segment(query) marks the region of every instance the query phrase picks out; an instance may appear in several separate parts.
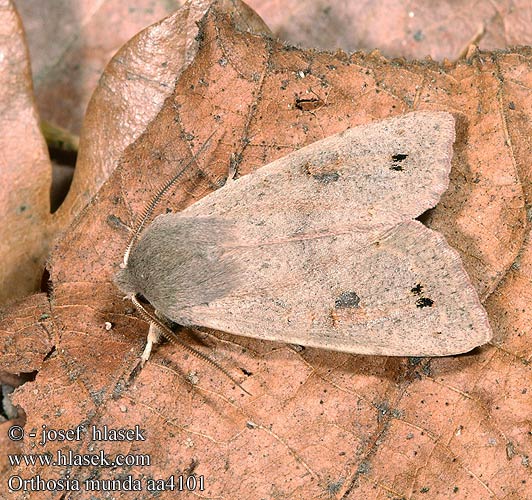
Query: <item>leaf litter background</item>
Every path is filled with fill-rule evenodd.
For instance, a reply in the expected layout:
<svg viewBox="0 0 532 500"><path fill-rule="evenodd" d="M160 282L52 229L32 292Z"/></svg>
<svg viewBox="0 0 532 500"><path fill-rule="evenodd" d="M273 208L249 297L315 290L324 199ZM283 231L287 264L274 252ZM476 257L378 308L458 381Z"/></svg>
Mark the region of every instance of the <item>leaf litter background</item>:
<svg viewBox="0 0 532 500"><path fill-rule="evenodd" d="M203 17L208 4L189 6L131 40L109 64L87 111L74 183L65 204L51 217L44 202L50 173L41 137L24 133L36 127L23 39L11 4L2 1L2 46L11 48L1 74L10 95L2 95L2 201L10 230L49 236L65 231L50 257L51 291L22 298L5 307L0 326L3 380L10 374L38 372L35 381L19 386L13 399L25 412L25 428L71 428L81 423L122 427L140 424L147 432L147 442L124 445L85 441L67 447L54 443L43 449L25 439L20 450L38 452L72 449L77 452L151 453L153 467L109 470L84 467L70 470L70 477L162 477L192 470L206 477L206 498L424 498L530 498L531 409L530 318L532 252L529 235L531 183L530 152L530 49L525 47L489 53L470 51L468 58L452 63L390 61L379 54L330 54L294 49L257 34L268 30L243 5L219 2ZM159 210L180 209L222 184L232 157L243 175L288 152L345 128L414 109L445 109L456 115L457 130L451 187L425 221L443 233L457 250L485 302L496 337L493 344L455 358L413 359L352 356L216 334L190 338L238 377L253 396L243 395L221 375L169 345L162 345L142 371L136 368L147 330L111 283L131 225L152 191L216 129L212 142L187 179L167 197ZM10 469L2 456L4 479L14 473L54 478L66 472L59 468ZM5 438L10 421L1 424L2 449L18 449ZM3 237L2 257L18 247ZM135 498L133 493L111 493L108 498ZM192 62L173 84L185 58ZM30 498L50 498L50 493L33 493ZM163 493L157 498L173 498L175 493ZM199 37L193 19L201 20ZM89 494L74 494L71 498L90 498Z"/></svg>

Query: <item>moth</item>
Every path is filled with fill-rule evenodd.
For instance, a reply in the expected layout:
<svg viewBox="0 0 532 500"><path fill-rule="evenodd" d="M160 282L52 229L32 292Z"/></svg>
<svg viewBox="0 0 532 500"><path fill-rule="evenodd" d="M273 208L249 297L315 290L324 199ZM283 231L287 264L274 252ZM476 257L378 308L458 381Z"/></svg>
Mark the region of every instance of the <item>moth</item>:
<svg viewBox="0 0 532 500"><path fill-rule="evenodd" d="M394 356L444 356L466 352L491 340L492 334L486 313L456 251L440 235L414 218L436 205L448 186L456 123L448 112L419 111L349 129L306 146L226 185L178 213L160 215L147 225L158 199L180 178L186 166L155 195L134 231L115 281L151 325L142 361L146 361L159 335L181 342L166 326L166 318L183 326L201 326L243 336L351 353ZM156 311L151 313L138 300L142 295ZM195 354L215 364L199 350Z"/></svg>

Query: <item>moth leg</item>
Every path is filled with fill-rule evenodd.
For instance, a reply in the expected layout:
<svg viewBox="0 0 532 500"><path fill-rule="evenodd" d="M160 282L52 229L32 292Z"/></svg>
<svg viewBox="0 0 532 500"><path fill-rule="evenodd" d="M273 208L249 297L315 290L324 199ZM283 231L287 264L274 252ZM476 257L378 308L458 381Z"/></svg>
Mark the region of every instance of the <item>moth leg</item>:
<svg viewBox="0 0 532 500"><path fill-rule="evenodd" d="M133 303L144 320L150 323L150 332L152 331L152 325L157 328L158 332L164 336L168 340L173 343L181 345L185 350L219 370L234 383L242 389L245 393L250 394L232 375L215 361L205 354L182 341L167 325L166 327L164 320L161 322L159 313L153 314L147 311L139 301L136 295L132 294L130 298ZM150 334L148 336L148 341L143 356L147 358L149 357L154 341L150 339Z"/></svg>
<svg viewBox="0 0 532 500"><path fill-rule="evenodd" d="M141 367L147 362L149 358L154 344L157 344L160 340L162 333L161 329L154 323L150 322L149 330L146 344L145 348L141 356Z"/></svg>

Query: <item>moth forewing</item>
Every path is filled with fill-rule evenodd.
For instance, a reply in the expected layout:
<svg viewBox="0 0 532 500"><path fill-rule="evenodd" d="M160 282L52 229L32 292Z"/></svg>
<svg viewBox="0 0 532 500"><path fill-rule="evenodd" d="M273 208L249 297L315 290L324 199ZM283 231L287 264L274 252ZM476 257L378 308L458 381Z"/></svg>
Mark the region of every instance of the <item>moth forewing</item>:
<svg viewBox="0 0 532 500"><path fill-rule="evenodd" d="M455 250L440 235L413 219L436 204L448 185L454 138L454 118L446 112L416 112L346 130L305 147L256 170L203 198L180 213L160 216L144 230L130 253L128 280L162 315L180 324L205 326L235 334L354 353L421 356L463 353L490 340L492 335L487 316Z"/></svg>

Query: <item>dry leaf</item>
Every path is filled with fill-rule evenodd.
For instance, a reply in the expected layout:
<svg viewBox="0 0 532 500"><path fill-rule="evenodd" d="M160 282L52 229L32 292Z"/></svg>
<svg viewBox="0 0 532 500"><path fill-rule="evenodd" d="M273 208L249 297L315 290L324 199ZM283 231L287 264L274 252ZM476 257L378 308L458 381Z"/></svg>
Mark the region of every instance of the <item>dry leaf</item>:
<svg viewBox="0 0 532 500"><path fill-rule="evenodd" d="M422 59L429 55L436 60L450 59L455 60L466 51L470 44L479 45L482 50L492 50L508 46L532 44L532 6L528 0L469 1L457 2L451 0L435 2L419 0L404 1L400 0L371 0L353 2L337 0L249 0L249 4L267 23L275 34L290 43L330 50L340 47L347 51L380 49L387 57L405 57L413 59Z"/></svg>
<svg viewBox="0 0 532 500"><path fill-rule="evenodd" d="M114 169L121 153L143 133L146 127L159 111L165 99L172 93L174 81L193 58L197 49L197 22L204 14L211 2L203 0L198 2L188 3L173 14L138 34L113 57L89 103L80 139L80 150L76 167L76 172L69 194L56 216L61 222L64 218L71 221L71 213L78 213L88 202ZM258 32L268 32L267 26L243 3L226 1L228 12L232 12L240 28Z"/></svg>
<svg viewBox="0 0 532 500"><path fill-rule="evenodd" d="M418 498L425 492L436 498L525 498L529 487L531 377L529 344L532 260L526 200L530 200L531 71L532 51L526 48L506 53L477 53L469 60L443 66L430 62L389 61L379 56L329 54L293 49L264 37L235 30L230 16L220 3L201 20L198 51L155 118L120 156L120 164L52 253L49 331L55 348L44 360L45 348L18 355L28 370L40 369L36 379L18 388L14 400L26 413L25 429L70 429L80 424L145 429L146 440L131 443L95 442L85 437L79 442L31 446L38 439L26 438L22 444L24 452L126 453L151 455L152 466L127 468L71 467L70 478L162 478L190 471L204 476L206 498ZM222 139L211 146L182 184L166 197L159 210L181 209L220 185L232 159L242 176L293 150L351 126L406 112L412 109L450 110L458 121L450 190L425 220L459 250L469 274L484 298L498 341L464 356L433 359L409 359L348 355L258 341L218 333L188 340L207 352L243 383L253 396L244 395L208 366L188 357L171 345L161 345L143 369L136 368L147 328L112 284L132 223L156 187L197 150L214 129ZM0 336L4 346L11 342L20 317L30 338L41 339L39 298L6 311ZM64 468L35 466L10 469L7 473L58 479ZM132 498L131 492L113 492L113 499ZM35 492L31 499L49 499L49 492ZM166 491L157 498L175 498L176 492ZM71 498L90 499L85 491ZM196 498L197 493L183 493L182 498ZM9 361L2 349L2 367Z"/></svg>
<svg viewBox="0 0 532 500"><path fill-rule="evenodd" d="M123 150L137 138L159 111L164 100L172 91L175 78L194 57L197 46L197 20L203 16L210 2L200 1L182 8L172 15L141 32L117 53L109 64L88 106L74 178L66 199L57 212L50 216L50 198L51 166L43 139L40 134L32 91L27 52L24 42L22 28L14 7L7 1L5 10L0 11L3 45L8 48L0 74L4 94L0 96L0 104L3 108L0 125L4 131L2 135L3 164L0 174L3 185L12 187L0 193L0 207L6 218L0 237L0 259L4 264L0 270L0 304L17 299L40 289L42 272L49 250L49 246L57 234L62 232L95 194L116 166L117 160ZM270 32L254 12L241 2L227 2L228 12L232 12L240 28L258 32Z"/></svg>
<svg viewBox="0 0 532 500"><path fill-rule="evenodd" d="M14 9L6 2L0 2L0 9L0 183L0 213L2 217L2 228L0 236L0 305L8 299L15 299L37 290L40 285L44 259L48 251L48 226L50 222L49 192L51 175L46 146L39 129L34 103L30 71L21 23Z"/></svg>
<svg viewBox="0 0 532 500"><path fill-rule="evenodd" d="M124 2L113 0L96 1L92 0L80 0L73 2L62 0L50 0L43 2L32 0L16 0L15 2L24 24L31 56L36 98L40 115L44 119L62 126L75 133L79 133L88 102L105 67L111 58L124 43L145 27L172 13L182 2L175 0L156 2L149 0L135 0Z"/></svg>

